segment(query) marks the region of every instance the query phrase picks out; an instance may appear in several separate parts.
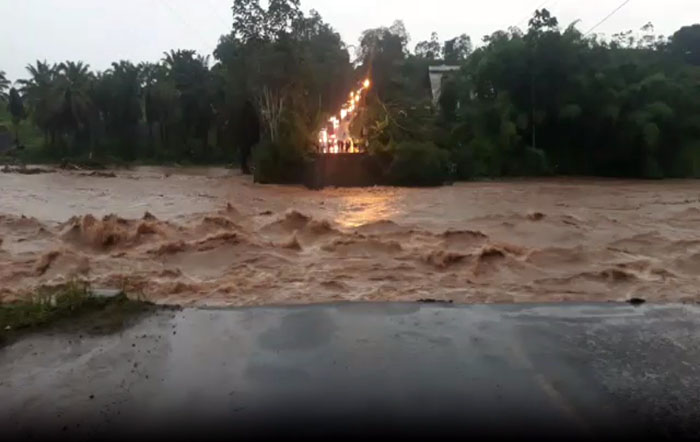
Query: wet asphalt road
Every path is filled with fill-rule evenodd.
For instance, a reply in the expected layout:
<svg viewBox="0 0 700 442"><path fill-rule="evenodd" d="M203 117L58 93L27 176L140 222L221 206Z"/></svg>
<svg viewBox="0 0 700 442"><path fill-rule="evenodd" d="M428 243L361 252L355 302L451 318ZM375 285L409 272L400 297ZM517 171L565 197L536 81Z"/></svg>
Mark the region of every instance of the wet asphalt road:
<svg viewBox="0 0 700 442"><path fill-rule="evenodd" d="M243 438L291 430L303 437L342 435L444 433L494 436L533 435L589 439L619 437L700 438L700 307L691 305L633 306L624 304L481 306L458 306L431 304L345 304L297 307L208 310L159 311L114 334L45 333L29 336L0 350L0 427L6 440L68 434L72 439L150 437L172 431L191 436L231 435Z"/></svg>

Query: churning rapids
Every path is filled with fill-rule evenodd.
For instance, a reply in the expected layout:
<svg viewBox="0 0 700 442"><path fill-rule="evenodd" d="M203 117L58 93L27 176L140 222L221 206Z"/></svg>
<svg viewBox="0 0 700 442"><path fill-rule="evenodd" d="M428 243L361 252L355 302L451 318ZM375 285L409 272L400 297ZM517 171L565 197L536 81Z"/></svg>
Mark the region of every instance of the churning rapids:
<svg viewBox="0 0 700 442"><path fill-rule="evenodd" d="M643 182L611 180L534 180L463 184L435 189L378 188L313 191L293 186L260 186L232 171L221 169L190 169L140 168L115 172L116 177L64 171L35 175L0 173L0 302L30 296L38 287L59 285L75 278L89 280L93 288L118 288L156 302L186 305L231 306L347 301L413 301L426 298L464 303L578 301L618 301L635 297L653 301L698 301L700 289L700 181Z"/></svg>

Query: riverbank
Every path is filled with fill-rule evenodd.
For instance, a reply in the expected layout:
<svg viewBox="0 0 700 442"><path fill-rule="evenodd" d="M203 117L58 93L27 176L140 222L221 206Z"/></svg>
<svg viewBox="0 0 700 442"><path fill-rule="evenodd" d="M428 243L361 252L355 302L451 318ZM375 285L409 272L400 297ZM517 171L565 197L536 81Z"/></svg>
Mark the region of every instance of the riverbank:
<svg viewBox="0 0 700 442"><path fill-rule="evenodd" d="M29 298L7 303L0 303L0 348L26 335L47 330L76 332L80 331L93 334L112 333L128 325L130 321L146 313L156 311L155 305L136 299L130 299L125 293L114 290L103 290L93 291L86 283L74 281L61 286L52 288L46 287L41 288Z"/></svg>

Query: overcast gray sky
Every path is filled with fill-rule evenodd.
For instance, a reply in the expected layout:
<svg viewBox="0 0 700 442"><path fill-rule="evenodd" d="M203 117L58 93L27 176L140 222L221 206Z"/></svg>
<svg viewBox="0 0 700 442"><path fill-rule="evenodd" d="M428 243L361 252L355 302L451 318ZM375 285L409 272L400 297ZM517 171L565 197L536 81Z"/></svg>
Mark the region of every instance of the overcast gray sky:
<svg viewBox="0 0 700 442"><path fill-rule="evenodd" d="M136 62L159 59L164 51L177 48L197 50L204 53L211 53L220 35L229 32L231 25L230 0L0 0L0 70L5 70L12 81L25 76L24 65L38 59L54 62L66 60L82 60L99 70L107 68L113 60L128 59ZM363 29L391 24L395 19L403 19L411 36L411 49L419 41L427 39L432 31L437 31L442 41L466 32L477 43L483 35L513 25L527 26L527 19L536 7L546 7L566 25L580 18L580 28L585 32L621 4L623 0L315 0L302 0L303 10L315 9L339 32L348 44L355 44ZM700 0L631 0L627 5L595 31L609 35L621 30L638 29L651 20L658 33L669 35L683 25L700 22Z"/></svg>

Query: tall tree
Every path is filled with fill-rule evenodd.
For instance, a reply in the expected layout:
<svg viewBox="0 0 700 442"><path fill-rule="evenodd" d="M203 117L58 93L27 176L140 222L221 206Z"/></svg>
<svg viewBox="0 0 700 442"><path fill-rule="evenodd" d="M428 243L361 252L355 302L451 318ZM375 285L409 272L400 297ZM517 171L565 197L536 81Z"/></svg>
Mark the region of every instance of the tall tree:
<svg viewBox="0 0 700 442"><path fill-rule="evenodd" d="M256 1L234 1L234 31L229 35L222 37L214 54L219 63L214 69L217 83L225 92L215 100L217 120L224 123L241 156L241 165L245 173L252 144L260 140L262 144L278 150L276 158L299 159L315 138L313 134L347 98L348 89L354 81L348 53L339 35L313 10L307 17L300 12L298 0L272 0L265 10Z"/></svg>
<svg viewBox="0 0 700 442"><path fill-rule="evenodd" d="M384 27L366 30L362 33L358 50L359 60L361 64L361 72L371 77L373 84L372 93L385 101L396 98L400 94L401 68L407 54L407 49L408 38L402 23L398 21L388 28Z"/></svg>
<svg viewBox="0 0 700 442"><path fill-rule="evenodd" d="M179 94L182 123L181 133L184 138L195 137L201 140L201 154L207 156L209 129L213 118L212 99L212 85L210 73L208 66L209 58L199 55L195 51L187 50L179 50L166 53L163 62L168 69L168 74Z"/></svg>
<svg viewBox="0 0 700 442"><path fill-rule="evenodd" d="M12 122L14 127L15 133L15 141L16 145L20 146L19 131L19 126L21 122L26 116L23 101L21 96L19 92L16 88L11 88L9 93L8 108L12 117Z"/></svg>
<svg viewBox="0 0 700 442"><path fill-rule="evenodd" d="M58 74L58 67L55 65L50 65L45 61L36 61L35 65L28 65L26 68L30 75L30 79L24 79L17 81L21 86L21 90L25 98L25 102L28 106L34 122L44 134L45 144L49 144L49 135L53 145L55 142L55 136L58 129L56 122L55 115L58 99L55 89L55 84Z"/></svg>
<svg viewBox="0 0 700 442"><path fill-rule="evenodd" d="M389 27L382 27L364 30L360 38L360 44L357 50L357 60L367 67L372 64L375 57L382 56L386 56L394 60L403 59L407 53L407 46L410 38L402 21L397 20Z"/></svg>
<svg viewBox="0 0 700 442"><path fill-rule="evenodd" d="M695 25L683 27L674 34L671 39L671 50L683 59L688 63L696 66L700 66L700 24L693 24Z"/></svg>
<svg viewBox="0 0 700 442"><path fill-rule="evenodd" d="M134 157L134 149L137 142L137 129L142 117L142 95L141 70L139 66L127 61L114 62L109 70L96 77L93 93L93 100L99 110L108 135L121 141L125 156L130 159Z"/></svg>
<svg viewBox="0 0 700 442"><path fill-rule="evenodd" d="M463 34L460 36L445 42L443 50L443 58L446 64L453 65L463 63L473 51L473 47L470 36Z"/></svg>
<svg viewBox="0 0 700 442"><path fill-rule="evenodd" d="M267 9L262 7L259 0L234 0L232 8L234 36L244 42L251 40L274 40L289 32L293 22L303 16L300 10L300 0L269 0Z"/></svg>
<svg viewBox="0 0 700 442"><path fill-rule="evenodd" d="M140 65L141 81L141 85L143 90L144 102L144 113L148 131L148 143L150 154L153 154L155 147L154 126L158 123L158 116L153 97L153 90L158 80L157 69L158 64L150 63L143 63Z"/></svg>
<svg viewBox="0 0 700 442"><path fill-rule="evenodd" d="M549 31L556 31L558 28L558 19L551 15L550 11L546 9L539 9L535 11L533 17L529 21L529 30L532 34L532 32L537 33Z"/></svg>
<svg viewBox="0 0 700 442"><path fill-rule="evenodd" d="M290 32L294 22L303 17L300 8L300 0L269 0L269 3L265 21L265 30L268 38L278 38L285 34Z"/></svg>
<svg viewBox="0 0 700 442"><path fill-rule="evenodd" d="M233 32L235 37L245 41L262 38L265 32L264 22L264 10L260 5L259 0L234 0L232 8L233 18Z"/></svg>
<svg viewBox="0 0 700 442"><path fill-rule="evenodd" d="M156 125L158 129L158 141L162 147L167 144L167 137L168 127L179 121L178 92L173 82L168 77L168 69L161 63L144 63L140 66L141 86L144 92L144 110L148 131L151 154L155 153L156 143L153 132Z"/></svg>
<svg viewBox="0 0 700 442"><path fill-rule="evenodd" d="M96 111L91 94L92 83L94 76L88 65L82 62L67 61L58 65L58 73L54 86L56 97L55 107L52 118L59 129L66 133L73 134L72 145L76 154L81 146L89 143L90 151L92 155L93 132L96 116Z"/></svg>
<svg viewBox="0 0 700 442"><path fill-rule="evenodd" d="M431 60L435 60L440 58L442 53L442 47L439 40L437 32L433 32L429 41L424 41L417 44L415 49L415 53L417 56Z"/></svg>

